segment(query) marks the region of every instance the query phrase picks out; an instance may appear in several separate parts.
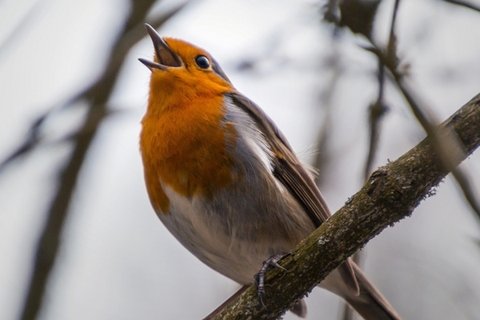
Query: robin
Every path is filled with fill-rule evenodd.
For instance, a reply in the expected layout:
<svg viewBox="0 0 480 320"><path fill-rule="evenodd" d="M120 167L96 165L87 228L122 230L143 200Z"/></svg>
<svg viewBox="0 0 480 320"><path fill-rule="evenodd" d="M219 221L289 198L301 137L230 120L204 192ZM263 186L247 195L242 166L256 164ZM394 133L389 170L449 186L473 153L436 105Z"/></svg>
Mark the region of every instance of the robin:
<svg viewBox="0 0 480 320"><path fill-rule="evenodd" d="M156 52L153 60L139 59L151 72L148 106L142 121L140 144L146 186L152 206L160 219L171 233L192 253L203 262L215 270L241 284L250 284L266 260L274 265L280 256L291 251L297 244L329 217L330 213L324 200L307 169L301 164L285 137L266 114L253 102L236 90L217 62L208 52L182 40L160 37L153 27L145 25ZM400 319L395 310L370 282L352 260L348 260L321 282L320 286L342 297L366 320ZM301 300L290 310L303 318L306 314L306 304Z"/></svg>

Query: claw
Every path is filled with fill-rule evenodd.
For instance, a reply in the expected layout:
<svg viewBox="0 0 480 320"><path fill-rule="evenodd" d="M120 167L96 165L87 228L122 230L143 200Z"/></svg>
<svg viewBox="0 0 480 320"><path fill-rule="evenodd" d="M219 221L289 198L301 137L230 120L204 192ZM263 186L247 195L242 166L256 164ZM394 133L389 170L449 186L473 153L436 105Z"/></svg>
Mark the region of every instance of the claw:
<svg viewBox="0 0 480 320"><path fill-rule="evenodd" d="M283 254L275 254L263 262L262 266L257 274L254 276L256 284L257 289L257 293L260 304L265 308L264 296L265 298L265 275L268 269L272 267L278 268L284 271L289 271L277 262L287 255Z"/></svg>

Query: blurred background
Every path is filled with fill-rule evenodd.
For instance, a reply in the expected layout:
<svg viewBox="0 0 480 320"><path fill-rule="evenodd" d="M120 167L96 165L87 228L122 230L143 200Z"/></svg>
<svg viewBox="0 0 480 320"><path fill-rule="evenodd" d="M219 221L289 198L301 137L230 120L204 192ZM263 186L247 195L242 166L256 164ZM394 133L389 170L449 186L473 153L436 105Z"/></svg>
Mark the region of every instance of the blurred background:
<svg viewBox="0 0 480 320"><path fill-rule="evenodd" d="M138 148L140 121L145 110L150 72L136 58L150 58L154 52L143 28L144 21L156 26L160 34L181 38L207 49L218 60L238 90L259 104L275 120L303 161L319 168L319 184L333 212L362 186L366 173L404 153L426 136L395 84L379 72L378 59L367 47L387 48L392 42L390 30L395 1L345 1L343 17L334 1L282 0L111 1L5 0L0 3L0 173L0 319L34 319L35 315L21 316L35 262L39 239L47 246L39 260L55 257L37 319L201 319L238 289L238 285L202 264L173 238L156 218L147 198ZM480 223L456 182L449 176L431 197L421 203L412 216L389 228L369 243L362 255L364 269L405 319L478 319L480 312ZM400 0L395 29L396 45L392 50L401 62L399 68L420 104L441 121L480 92L480 1ZM326 291L317 288L308 296L309 319L345 319L343 303ZM480 184L480 151L461 164L477 197ZM354 29L347 18L355 18L360 29ZM296 319L288 313L284 319Z"/></svg>

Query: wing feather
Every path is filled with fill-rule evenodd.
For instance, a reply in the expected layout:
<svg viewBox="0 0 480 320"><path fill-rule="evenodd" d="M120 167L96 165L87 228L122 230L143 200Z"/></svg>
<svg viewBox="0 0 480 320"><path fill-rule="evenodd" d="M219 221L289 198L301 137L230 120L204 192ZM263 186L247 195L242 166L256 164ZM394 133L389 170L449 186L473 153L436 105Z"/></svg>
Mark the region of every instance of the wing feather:
<svg viewBox="0 0 480 320"><path fill-rule="evenodd" d="M254 121L260 130L265 136L273 155L272 163L274 176L290 191L303 207L316 227L320 226L330 215L328 208L319 190L306 170L301 164L287 141L283 135L274 124L272 120L256 105L250 100L244 96L238 93L232 93L228 95L232 98L234 104L246 112Z"/></svg>
<svg viewBox="0 0 480 320"><path fill-rule="evenodd" d="M269 147L272 152L272 173L295 198L302 206L316 227L319 227L325 220L329 218L330 213L325 201L314 181L300 162L286 139L273 122L256 104L236 91L228 94L234 104L244 111L252 118L258 129L265 137ZM358 292L359 288L352 265L351 259L348 259L340 268L340 273L345 280L346 284Z"/></svg>

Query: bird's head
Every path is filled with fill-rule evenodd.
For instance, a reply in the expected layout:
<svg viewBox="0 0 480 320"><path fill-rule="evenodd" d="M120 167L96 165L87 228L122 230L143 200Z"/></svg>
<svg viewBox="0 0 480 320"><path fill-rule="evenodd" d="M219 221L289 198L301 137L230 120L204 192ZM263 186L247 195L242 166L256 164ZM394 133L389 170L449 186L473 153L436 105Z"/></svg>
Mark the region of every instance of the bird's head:
<svg viewBox="0 0 480 320"><path fill-rule="evenodd" d="M155 52L153 61L141 58L139 60L152 71L151 80L150 95L161 95L165 100L170 95L183 96L187 99L193 99L199 96L204 96L210 94L221 94L232 90L233 88L228 78L217 63L208 52L189 43L178 39L165 37L161 38L154 28L146 23L146 28L152 40Z"/></svg>

